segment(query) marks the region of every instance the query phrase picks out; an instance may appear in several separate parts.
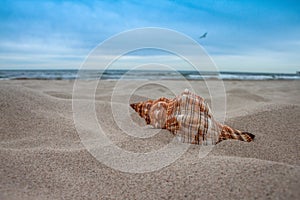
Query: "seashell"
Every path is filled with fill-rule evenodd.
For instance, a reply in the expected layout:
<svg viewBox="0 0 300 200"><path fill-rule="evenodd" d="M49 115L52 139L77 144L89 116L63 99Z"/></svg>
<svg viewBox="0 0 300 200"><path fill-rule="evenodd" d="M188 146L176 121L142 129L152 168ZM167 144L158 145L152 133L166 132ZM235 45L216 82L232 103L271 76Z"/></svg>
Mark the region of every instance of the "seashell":
<svg viewBox="0 0 300 200"><path fill-rule="evenodd" d="M255 136L252 134L247 132L243 132L217 122L213 117L211 110L205 99L193 93L186 89L184 92L172 99L162 97L156 100L150 100L142 102L130 104L130 105L141 117L145 119L146 123L153 126L155 128L167 129L176 136L183 142L193 144L214 145L224 140L231 139L239 140L249 142L253 140Z"/></svg>

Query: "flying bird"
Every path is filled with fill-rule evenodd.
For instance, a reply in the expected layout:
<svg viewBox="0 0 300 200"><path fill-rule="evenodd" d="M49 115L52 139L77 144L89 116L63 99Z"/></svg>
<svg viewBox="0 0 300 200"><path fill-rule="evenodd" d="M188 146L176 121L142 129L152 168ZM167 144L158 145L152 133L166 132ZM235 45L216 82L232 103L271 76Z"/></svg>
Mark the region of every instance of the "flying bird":
<svg viewBox="0 0 300 200"><path fill-rule="evenodd" d="M199 39L205 38L207 34L207 32L205 32L201 37L200 35Z"/></svg>

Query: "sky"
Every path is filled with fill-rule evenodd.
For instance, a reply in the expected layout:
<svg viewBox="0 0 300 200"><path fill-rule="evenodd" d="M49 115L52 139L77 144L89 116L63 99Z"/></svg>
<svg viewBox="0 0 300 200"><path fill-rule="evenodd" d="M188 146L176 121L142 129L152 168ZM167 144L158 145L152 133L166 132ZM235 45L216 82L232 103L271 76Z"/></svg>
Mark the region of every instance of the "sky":
<svg viewBox="0 0 300 200"><path fill-rule="evenodd" d="M0 69L78 69L92 50L104 41L113 36L132 29L147 27L157 27L170 29L186 35L201 45L217 66L222 71L265 72L271 72L294 73L300 70L300 3L296 0L274 0L270 1L254 0L249 1L243 0L237 1L221 0L175 1L177 0L147 1L132 0L124 1L104 1L88 0L84 1L38 0L0 0ZM169 63L180 63L179 68L184 70L185 66L173 55L150 51L145 53L129 54L120 59L119 68L139 63L142 58L144 64L154 59L159 62L160 58L173 60ZM132 38L125 42L133 42L137 38ZM206 32L206 38L198 38ZM114 48L118 48L117 44Z"/></svg>

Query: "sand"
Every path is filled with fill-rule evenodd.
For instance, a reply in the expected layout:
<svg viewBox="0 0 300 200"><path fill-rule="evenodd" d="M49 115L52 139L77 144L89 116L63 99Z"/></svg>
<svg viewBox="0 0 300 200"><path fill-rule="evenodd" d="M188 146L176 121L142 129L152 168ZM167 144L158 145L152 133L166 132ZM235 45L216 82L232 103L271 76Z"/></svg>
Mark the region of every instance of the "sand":
<svg viewBox="0 0 300 200"><path fill-rule="evenodd" d="M145 173L129 173L118 171L98 161L82 144L73 120L72 103L72 95L73 81L61 80L54 81L38 80L0 81L0 155L1 159L0 168L0 199L147 199L292 199L300 199L300 81L224 81L227 97L227 108L226 123L238 129L250 132L256 135L255 141L248 143L236 141L225 141L215 146L204 159L198 157L200 146L193 145L178 160L159 170ZM162 148L174 137L165 130L148 139L140 139L125 135L112 118L110 106L110 100L115 81L101 81L96 93L96 104L97 117L110 139L122 149L135 152L146 152ZM155 84L139 88L130 101L142 100L147 96L173 96L172 92ZM116 101L126 106L128 102L123 102L124 94L128 93L130 88L139 86L139 81L125 81L120 92L115 94ZM209 96L202 81L195 81L191 83L196 90L209 100ZM145 125L131 109L129 115L134 122L142 126ZM184 85L179 81L167 81L178 89L178 93ZM83 101L87 100L87 94L83 93L77 96L77 101ZM88 124L83 125L82 130L90 131ZM145 127L145 133L156 130ZM91 82L86 82L87 89ZM127 115L119 113L121 117Z"/></svg>

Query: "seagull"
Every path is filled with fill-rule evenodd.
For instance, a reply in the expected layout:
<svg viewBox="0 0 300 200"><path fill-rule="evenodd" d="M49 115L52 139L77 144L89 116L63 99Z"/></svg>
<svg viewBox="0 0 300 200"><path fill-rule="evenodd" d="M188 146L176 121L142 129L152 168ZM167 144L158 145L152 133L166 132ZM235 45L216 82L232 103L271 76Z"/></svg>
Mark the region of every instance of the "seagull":
<svg viewBox="0 0 300 200"><path fill-rule="evenodd" d="M205 32L201 37L200 35L199 39L205 38L207 34L207 32Z"/></svg>

